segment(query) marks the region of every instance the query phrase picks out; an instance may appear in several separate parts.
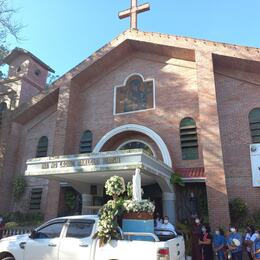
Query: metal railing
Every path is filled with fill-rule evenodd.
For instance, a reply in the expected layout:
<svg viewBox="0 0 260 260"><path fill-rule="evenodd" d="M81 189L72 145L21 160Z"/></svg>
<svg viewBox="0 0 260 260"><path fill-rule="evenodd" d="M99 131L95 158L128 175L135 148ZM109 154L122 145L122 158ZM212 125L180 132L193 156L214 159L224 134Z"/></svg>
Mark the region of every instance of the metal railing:
<svg viewBox="0 0 260 260"><path fill-rule="evenodd" d="M18 228L20 229L4 229L3 232L3 237L7 237L11 236L18 235L26 234L31 232L32 231L28 229L24 229Z"/></svg>

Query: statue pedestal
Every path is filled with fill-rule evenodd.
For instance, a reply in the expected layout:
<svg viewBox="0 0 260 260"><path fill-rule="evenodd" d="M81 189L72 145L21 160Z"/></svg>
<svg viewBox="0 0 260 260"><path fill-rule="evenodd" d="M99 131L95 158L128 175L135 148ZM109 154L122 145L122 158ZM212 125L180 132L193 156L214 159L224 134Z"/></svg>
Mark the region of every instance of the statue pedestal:
<svg viewBox="0 0 260 260"><path fill-rule="evenodd" d="M123 217L122 226L123 233L124 232L130 232L141 233L139 232L146 233L153 233L154 235L154 221L152 216L148 213L144 212L139 212L141 213L125 213ZM151 237L143 236L130 236L131 241L132 240L149 241L153 241L155 240Z"/></svg>

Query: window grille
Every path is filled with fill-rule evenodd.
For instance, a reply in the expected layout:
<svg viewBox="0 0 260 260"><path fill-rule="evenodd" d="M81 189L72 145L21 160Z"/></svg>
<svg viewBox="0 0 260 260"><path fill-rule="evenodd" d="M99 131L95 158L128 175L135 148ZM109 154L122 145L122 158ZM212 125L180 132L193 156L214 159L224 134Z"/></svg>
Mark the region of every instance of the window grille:
<svg viewBox="0 0 260 260"><path fill-rule="evenodd" d="M251 111L249 114L249 123L251 135L252 143L260 143L260 108L256 108L252 110Z"/></svg>
<svg viewBox="0 0 260 260"><path fill-rule="evenodd" d="M91 153L92 151L92 132L90 130L86 130L83 134L80 141L80 153Z"/></svg>
<svg viewBox="0 0 260 260"><path fill-rule="evenodd" d="M48 138L46 136L42 136L39 140L37 147L36 156L37 158L41 157L45 157L47 156L48 146Z"/></svg>
<svg viewBox="0 0 260 260"><path fill-rule="evenodd" d="M180 126L180 138L182 154L182 159L185 160L195 160L199 158L198 147L198 142L197 133L196 122L191 118L185 118L181 121Z"/></svg>

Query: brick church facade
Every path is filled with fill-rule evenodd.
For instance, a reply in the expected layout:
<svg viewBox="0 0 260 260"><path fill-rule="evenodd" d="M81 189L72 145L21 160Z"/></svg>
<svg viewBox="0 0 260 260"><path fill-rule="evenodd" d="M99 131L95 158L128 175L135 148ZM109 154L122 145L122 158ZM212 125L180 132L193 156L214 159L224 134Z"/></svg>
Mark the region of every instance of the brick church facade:
<svg viewBox="0 0 260 260"><path fill-rule="evenodd" d="M183 216L178 213L183 203L189 206L190 200L189 195L182 196L186 191L194 193L196 197L202 191L207 201L210 224L226 226L230 223L228 202L235 198L243 198L251 211L259 209L260 188L252 186L252 173L250 157L250 144L258 142L258 130L260 102L260 49L155 33L147 33L130 29L123 33L54 82L47 90L45 86L47 73L51 68L30 53L20 49L16 49L8 55L5 61L9 66L9 78L1 83L0 103L1 110L0 149L0 184L1 194L5 194L0 197L0 213L15 211L41 211L49 219L61 214L64 201L64 189L72 188L82 195L82 212L85 205L94 206L103 195L103 182L115 171L105 175L95 182L95 175L86 175L84 181L86 190L82 193L80 178L70 183L68 173L64 180L51 177L51 167L38 177L26 175L26 191L20 201L15 201L13 195L13 183L17 176L25 176L28 160L33 164L71 155L79 156L92 152L96 153L143 147L157 161L159 166L180 174L187 185L180 192L177 188L166 192L154 173L154 179L149 174L149 186L159 184L163 200L170 201L175 215L179 220Z"/></svg>

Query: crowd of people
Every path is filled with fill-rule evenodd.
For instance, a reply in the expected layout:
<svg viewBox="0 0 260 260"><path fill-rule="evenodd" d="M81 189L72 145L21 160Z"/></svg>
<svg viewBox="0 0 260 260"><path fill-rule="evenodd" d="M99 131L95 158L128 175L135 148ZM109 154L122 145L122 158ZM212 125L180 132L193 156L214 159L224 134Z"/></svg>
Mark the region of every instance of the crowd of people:
<svg viewBox="0 0 260 260"><path fill-rule="evenodd" d="M214 256L215 254L215 259L220 260L230 259L235 260L242 260L244 251L246 251L249 260L256 260L260 259L260 230L255 230L254 226L248 225L244 233L245 234L241 234L236 226L231 225L229 230L226 232L220 228L216 229L212 235L209 225L201 223L200 218L195 218L192 231L192 259L197 260L214 260Z"/></svg>

